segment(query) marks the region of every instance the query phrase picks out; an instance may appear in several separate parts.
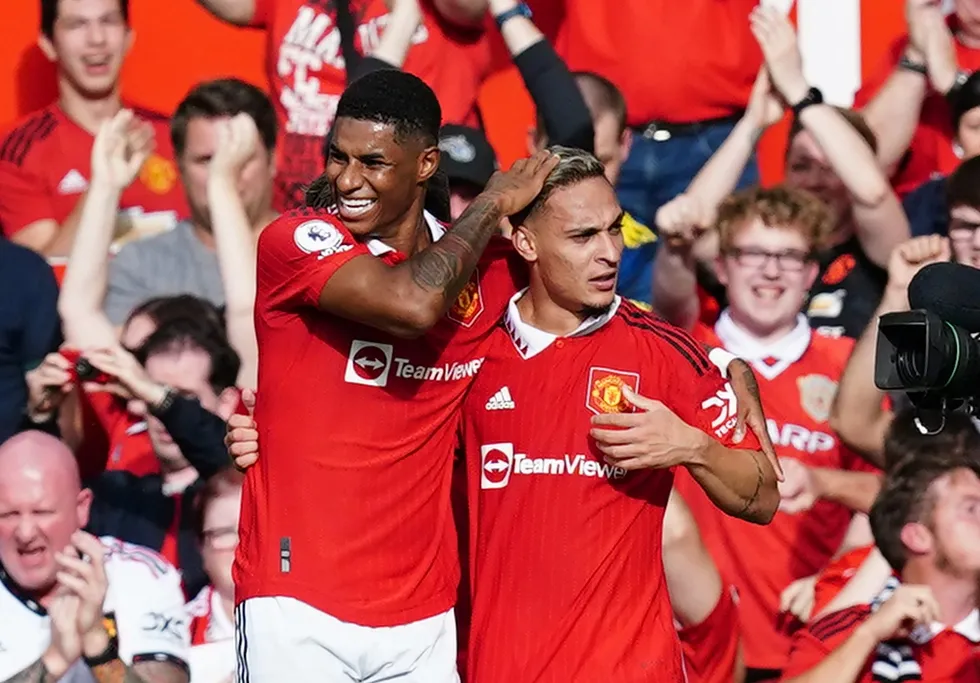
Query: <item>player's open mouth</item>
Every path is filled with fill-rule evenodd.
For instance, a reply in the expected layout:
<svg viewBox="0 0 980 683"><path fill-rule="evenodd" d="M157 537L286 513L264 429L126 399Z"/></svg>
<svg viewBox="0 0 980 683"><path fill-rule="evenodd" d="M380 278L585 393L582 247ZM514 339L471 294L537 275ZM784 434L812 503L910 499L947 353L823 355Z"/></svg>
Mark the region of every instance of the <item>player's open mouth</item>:
<svg viewBox="0 0 980 683"><path fill-rule="evenodd" d="M367 213L376 203L376 199L349 199L341 197L337 203L339 213L342 219L355 219L360 217Z"/></svg>
<svg viewBox="0 0 980 683"><path fill-rule="evenodd" d="M769 286L765 286L761 287L753 287L752 290L754 296L765 301L775 301L782 295L785 290L781 287Z"/></svg>

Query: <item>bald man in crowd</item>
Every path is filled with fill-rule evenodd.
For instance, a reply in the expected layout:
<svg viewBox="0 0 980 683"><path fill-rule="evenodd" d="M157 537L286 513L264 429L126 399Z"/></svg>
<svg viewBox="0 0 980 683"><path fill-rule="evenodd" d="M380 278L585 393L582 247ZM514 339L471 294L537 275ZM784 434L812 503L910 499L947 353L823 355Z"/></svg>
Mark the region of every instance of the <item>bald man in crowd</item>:
<svg viewBox="0 0 980 683"><path fill-rule="evenodd" d="M179 573L154 552L107 537L96 538L80 530L86 525L93 494L82 488L75 458L64 443L49 434L29 430L0 444L0 615L0 681L7 683L60 680L75 681L89 680L158 683L188 683L189 630L183 607Z"/></svg>

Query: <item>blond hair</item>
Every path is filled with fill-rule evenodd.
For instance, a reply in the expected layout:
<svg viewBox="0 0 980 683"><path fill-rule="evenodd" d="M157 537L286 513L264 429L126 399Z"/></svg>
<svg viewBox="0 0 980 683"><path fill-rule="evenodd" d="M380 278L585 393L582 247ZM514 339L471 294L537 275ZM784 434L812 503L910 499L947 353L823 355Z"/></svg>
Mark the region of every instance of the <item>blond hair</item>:
<svg viewBox="0 0 980 683"><path fill-rule="evenodd" d="M715 226L718 232L721 251L732 248L736 234L756 218L768 227L792 230L803 236L812 253L827 248L834 225L832 214L826 205L814 195L805 190L780 185L770 188L756 187L733 193L722 202L718 209Z"/></svg>

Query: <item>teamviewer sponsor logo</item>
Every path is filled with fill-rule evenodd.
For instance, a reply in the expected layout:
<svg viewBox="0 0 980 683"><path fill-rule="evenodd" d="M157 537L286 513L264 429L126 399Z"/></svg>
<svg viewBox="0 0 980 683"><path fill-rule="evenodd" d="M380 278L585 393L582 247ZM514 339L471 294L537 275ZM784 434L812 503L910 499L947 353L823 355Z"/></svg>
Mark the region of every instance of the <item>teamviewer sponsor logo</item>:
<svg viewBox="0 0 980 683"><path fill-rule="evenodd" d="M737 401L731 383L726 383L724 387L717 391L715 395L705 400L701 405L702 409L717 409L718 411L715 417L712 421L711 426L716 436L723 437L734 427L737 421Z"/></svg>
<svg viewBox="0 0 980 683"><path fill-rule="evenodd" d="M345 382L380 387L387 386L392 361L393 349L392 345L358 340L353 340L345 374Z"/></svg>
<svg viewBox="0 0 980 683"><path fill-rule="evenodd" d="M536 475L549 476L577 476L590 478L619 480L626 476L626 470L620 467L609 465L582 454L566 454L562 457L531 457L523 453L515 453L513 443L499 443L481 446L482 468L481 489L500 489L508 485L512 476Z"/></svg>
<svg viewBox="0 0 980 683"><path fill-rule="evenodd" d="M482 466L481 489L499 489L507 486L511 475L514 451L512 443L500 443L481 446L481 456Z"/></svg>

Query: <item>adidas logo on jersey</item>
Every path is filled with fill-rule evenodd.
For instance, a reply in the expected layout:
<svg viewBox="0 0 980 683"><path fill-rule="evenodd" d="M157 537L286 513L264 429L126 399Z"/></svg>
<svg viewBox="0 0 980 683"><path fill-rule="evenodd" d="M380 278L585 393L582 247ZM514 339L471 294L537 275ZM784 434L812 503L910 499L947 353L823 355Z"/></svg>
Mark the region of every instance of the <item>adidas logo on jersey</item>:
<svg viewBox="0 0 980 683"><path fill-rule="evenodd" d="M59 184L57 189L60 194L78 194L84 192L88 187L88 183L84 176L76 169L72 169L63 177Z"/></svg>
<svg viewBox="0 0 980 683"><path fill-rule="evenodd" d="M493 395L486 403L486 410L508 410L516 408L515 403L512 398L508 387L504 386Z"/></svg>

